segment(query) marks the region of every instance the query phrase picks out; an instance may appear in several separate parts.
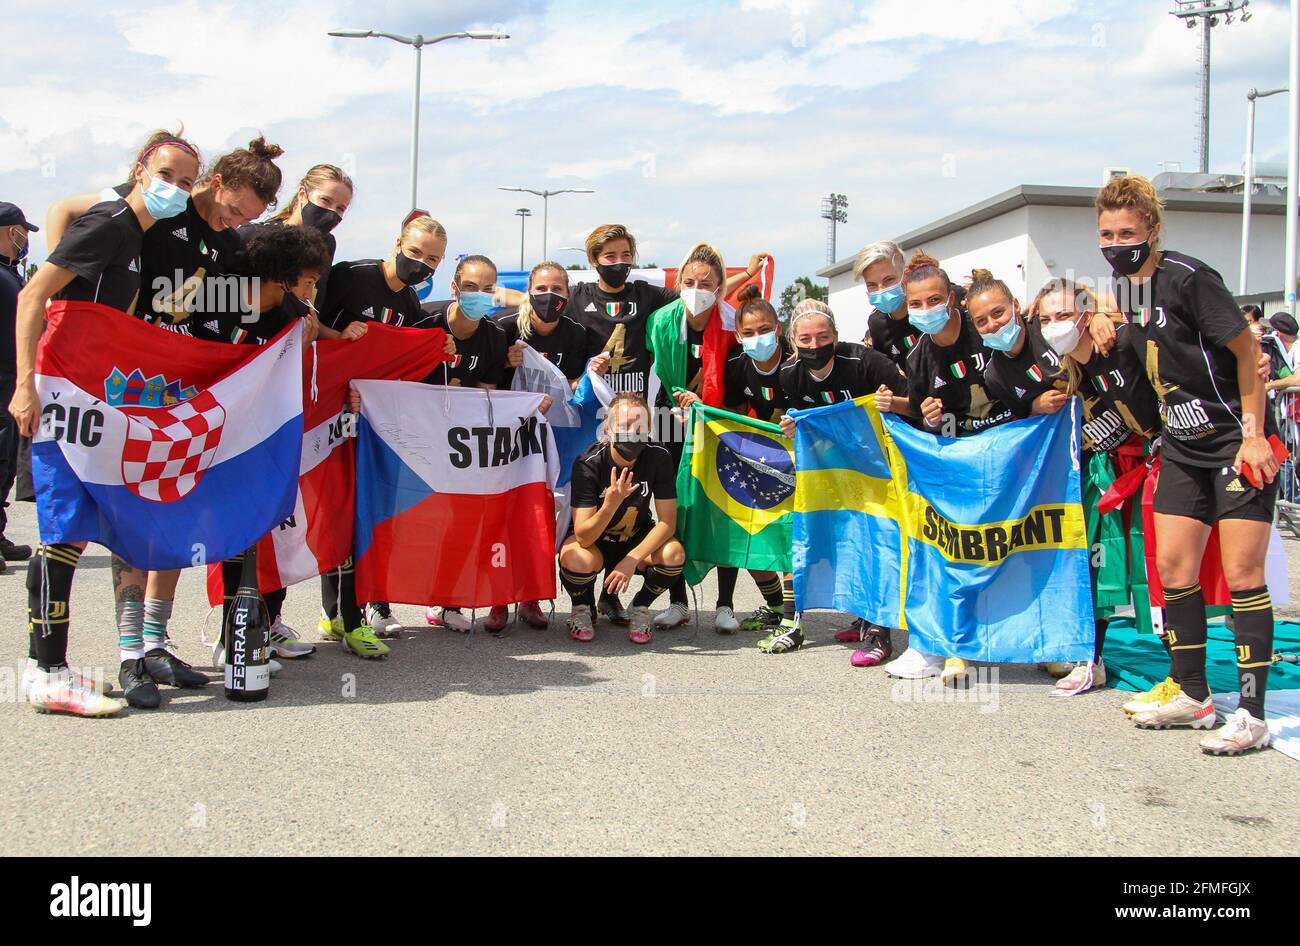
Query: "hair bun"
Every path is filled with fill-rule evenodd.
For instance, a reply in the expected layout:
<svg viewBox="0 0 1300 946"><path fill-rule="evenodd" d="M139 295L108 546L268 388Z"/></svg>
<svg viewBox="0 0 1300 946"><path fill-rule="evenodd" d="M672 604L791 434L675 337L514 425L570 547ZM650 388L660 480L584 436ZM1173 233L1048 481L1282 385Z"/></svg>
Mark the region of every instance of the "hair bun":
<svg viewBox="0 0 1300 946"><path fill-rule="evenodd" d="M736 298L739 303L744 303L761 297L761 291L757 284L751 282L742 286L737 293Z"/></svg>
<svg viewBox="0 0 1300 946"><path fill-rule="evenodd" d="M284 149L277 145L267 142L263 136L259 136L249 142L247 150L257 157L262 159L271 160L279 157L284 154Z"/></svg>
<svg viewBox="0 0 1300 946"><path fill-rule="evenodd" d="M990 270L982 268L975 268L971 270L971 277L972 283L984 280L993 280L993 275Z"/></svg>
<svg viewBox="0 0 1300 946"><path fill-rule="evenodd" d="M927 266L933 266L939 269L939 261L926 253L922 250L918 250L909 260L904 270L905 275L912 272Z"/></svg>

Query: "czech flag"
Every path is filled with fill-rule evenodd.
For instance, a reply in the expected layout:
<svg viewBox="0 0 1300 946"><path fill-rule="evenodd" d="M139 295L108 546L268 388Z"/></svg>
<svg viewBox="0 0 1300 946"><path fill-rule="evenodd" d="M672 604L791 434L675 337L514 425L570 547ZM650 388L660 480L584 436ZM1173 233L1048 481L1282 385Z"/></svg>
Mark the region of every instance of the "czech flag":
<svg viewBox="0 0 1300 946"><path fill-rule="evenodd" d="M558 470L545 417L539 411L544 394L429 385L402 381L357 381L362 400L357 442L356 579L358 600L473 608L555 598L555 510L551 492Z"/></svg>
<svg viewBox="0 0 1300 946"><path fill-rule="evenodd" d="M303 430L301 324L296 322L263 346L236 346L197 340L168 332L101 304L59 301L52 304L36 356L36 384L43 411L31 452L41 540L45 543L86 541L101 543L138 569L164 570L219 561L246 549L293 511Z"/></svg>

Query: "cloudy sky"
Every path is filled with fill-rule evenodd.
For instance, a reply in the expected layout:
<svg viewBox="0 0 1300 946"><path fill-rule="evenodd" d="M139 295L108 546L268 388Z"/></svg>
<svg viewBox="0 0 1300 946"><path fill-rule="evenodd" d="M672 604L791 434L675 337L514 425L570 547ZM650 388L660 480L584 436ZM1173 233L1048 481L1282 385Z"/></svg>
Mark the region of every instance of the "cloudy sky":
<svg viewBox="0 0 1300 946"><path fill-rule="evenodd" d="M778 286L825 265L825 229L818 202L832 190L849 196L848 223L840 228L839 257L874 239L892 237L1020 183L1095 185L1108 164L1154 175L1166 160L1196 169L1198 35L1169 15L1169 0L744 0L447 2L330 0L119 2L5 0L0 153L0 199L18 202L38 224L52 199L122 180L138 142L153 128L181 124L208 156L246 143L257 131L283 146L287 182L318 161L344 165L357 181L355 204L338 231L340 259L384 255L407 208L413 51L388 41L329 39L329 28L370 28L429 35L469 28L498 28L513 36L504 42L451 41L425 50L419 199L451 232L450 254L487 253L506 270L519 263L519 206L531 206L525 259L531 265L541 254L540 199L497 191L497 185L595 188L596 194L555 197L551 205L550 254L569 264L582 256L558 248L580 244L595 223L624 222L640 237L643 260L674 266L692 241L711 240L737 265L759 250L776 255ZM1211 169L1238 172L1244 145L1245 91L1287 83L1287 24L1284 0L1251 0L1252 19L1214 31ZM1258 160L1285 161L1286 99L1260 102Z"/></svg>

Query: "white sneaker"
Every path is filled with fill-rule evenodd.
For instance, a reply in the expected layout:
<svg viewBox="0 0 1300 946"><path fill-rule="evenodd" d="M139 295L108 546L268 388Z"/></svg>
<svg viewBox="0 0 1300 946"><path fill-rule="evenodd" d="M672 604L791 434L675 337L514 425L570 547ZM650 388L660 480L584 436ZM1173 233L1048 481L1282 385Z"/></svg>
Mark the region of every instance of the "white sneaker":
<svg viewBox="0 0 1300 946"><path fill-rule="evenodd" d="M443 627L463 633L468 633L471 629L471 623L458 608L438 607L431 607L426 610L426 620L430 625Z"/></svg>
<svg viewBox="0 0 1300 946"><path fill-rule="evenodd" d="M270 644L273 655L289 659L297 659L307 657L314 653L316 649L314 645L302 641L296 630L284 624L278 617L270 629Z"/></svg>
<svg viewBox="0 0 1300 946"><path fill-rule="evenodd" d="M908 649L896 659L884 665L884 670L891 676L904 679L922 679L937 676L943 672L946 662L942 656L926 655L909 645Z"/></svg>
<svg viewBox="0 0 1300 946"><path fill-rule="evenodd" d="M655 616L652 622L655 629L673 628L686 624L690 619L690 613L686 606L680 603L672 602L669 607Z"/></svg>
<svg viewBox="0 0 1300 946"><path fill-rule="evenodd" d="M112 692L112 685L103 672L93 673L79 670L75 668L67 668L73 679L74 683L84 688L103 695L107 695ZM27 700L31 683L37 679L36 675L41 672L35 659L28 657L26 662L20 682L20 692L23 699Z"/></svg>
<svg viewBox="0 0 1300 946"><path fill-rule="evenodd" d="M401 636L403 625L392 615L390 605L385 602L372 602L366 605L365 612L366 623L371 627L376 637L383 638L396 638Z"/></svg>
<svg viewBox="0 0 1300 946"><path fill-rule="evenodd" d="M1256 749L1263 749L1270 745L1270 734L1266 723L1254 717L1244 708L1239 708L1226 718L1225 724L1216 732L1207 735L1200 740L1200 748L1205 753L1219 755L1234 755Z"/></svg>
<svg viewBox="0 0 1300 946"><path fill-rule="evenodd" d="M734 634L739 630L740 625L734 615L733 608L728 606L720 606L715 613L714 626L716 632L724 634Z"/></svg>
<svg viewBox="0 0 1300 946"><path fill-rule="evenodd" d="M1186 726L1195 729L1210 729L1215 725L1216 714L1211 695L1203 701L1196 701L1184 692L1180 692L1169 701L1150 710L1134 715L1133 720L1137 728L1156 729Z"/></svg>
<svg viewBox="0 0 1300 946"><path fill-rule="evenodd" d="M127 704L124 699L109 697L80 685L77 678L67 668L53 672L46 672L37 668L29 681L26 693L29 702L37 712L56 712L85 717L98 717L112 715L126 708Z"/></svg>

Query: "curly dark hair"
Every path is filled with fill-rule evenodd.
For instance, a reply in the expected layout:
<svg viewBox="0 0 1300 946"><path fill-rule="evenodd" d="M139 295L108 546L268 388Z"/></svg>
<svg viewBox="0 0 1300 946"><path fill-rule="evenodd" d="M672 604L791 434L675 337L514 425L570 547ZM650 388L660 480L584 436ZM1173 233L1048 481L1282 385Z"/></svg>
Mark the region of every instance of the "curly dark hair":
<svg viewBox="0 0 1300 946"><path fill-rule="evenodd" d="M295 284L306 270L323 271L329 261L329 250L324 240L317 230L310 227L274 224L258 226L243 247L239 269L241 274L287 285Z"/></svg>

